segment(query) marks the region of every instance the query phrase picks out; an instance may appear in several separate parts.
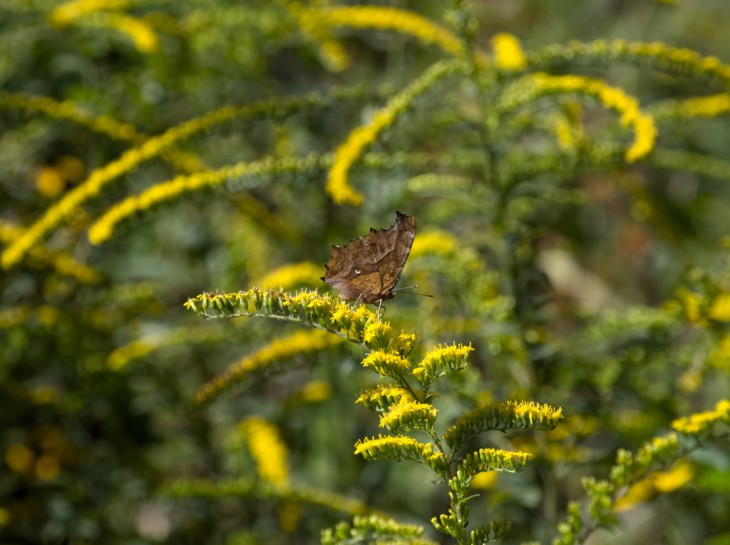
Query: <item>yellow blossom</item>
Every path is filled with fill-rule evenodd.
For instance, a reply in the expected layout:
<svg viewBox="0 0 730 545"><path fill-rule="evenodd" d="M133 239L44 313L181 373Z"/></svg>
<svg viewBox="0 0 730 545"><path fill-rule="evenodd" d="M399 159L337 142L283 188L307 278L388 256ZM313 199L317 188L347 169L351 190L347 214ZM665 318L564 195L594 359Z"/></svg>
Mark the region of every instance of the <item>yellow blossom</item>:
<svg viewBox="0 0 730 545"><path fill-rule="evenodd" d="M478 474L471 479L471 486L476 489L480 489L485 490L492 489L495 487L498 476L498 471L489 471L487 472L482 472Z"/></svg>
<svg viewBox="0 0 730 545"><path fill-rule="evenodd" d="M524 69L526 65L526 60L518 38L511 34L505 33L499 33L492 37L492 45L494 52L495 60L497 67L506 70L518 71Z"/></svg>
<svg viewBox="0 0 730 545"><path fill-rule="evenodd" d="M44 166L36 173L35 183L37 191L45 197L53 198L60 194L65 189L66 183L61 173L57 168L49 166Z"/></svg>
<svg viewBox="0 0 730 545"><path fill-rule="evenodd" d="M88 283L94 283L100 280L101 276L99 272L86 264L77 261L66 254L58 251L53 251L44 247L37 247L30 251L31 256L41 262L51 264L59 273L76 278L79 282ZM15 241L22 236L24 232L22 228L0 219L0 241L7 243Z"/></svg>
<svg viewBox="0 0 730 545"><path fill-rule="evenodd" d="M153 29L145 22L139 19L120 13L108 13L98 20L104 25L119 31L127 35L131 39L138 50L143 53L150 53L156 51L159 47L159 40Z"/></svg>
<svg viewBox="0 0 730 545"><path fill-rule="evenodd" d="M444 28L437 25L425 18L409 11L386 7L367 6L354 6L350 7L336 7L310 10L309 16L313 24L328 27L370 28L394 31L413 36L425 44L435 44L451 55L460 56L464 51L463 45L457 37Z"/></svg>
<svg viewBox="0 0 730 545"><path fill-rule="evenodd" d="M695 435L707 432L715 423L721 421L726 423L730 423L730 401L726 400L721 400L716 405L715 410L698 413L672 421L672 428L682 433Z"/></svg>
<svg viewBox="0 0 730 545"><path fill-rule="evenodd" d="M276 486L282 486L288 484L289 474L287 466L287 450L277 428L265 419L258 417L249 417L240 422L238 428L240 434L246 439L249 451L257 467L258 473L262 480Z"/></svg>
<svg viewBox="0 0 730 545"><path fill-rule="evenodd" d="M0 262L3 268L9 268L17 263L40 238L64 220L87 200L100 193L103 188L113 180L128 172L142 162L159 155L172 146L177 141L216 125L238 118L244 118L262 114L283 106L277 101L262 101L241 107L229 106L216 110L172 128L158 136L150 138L138 147L128 150L118 159L92 172L84 182L65 194L63 198L52 206L11 245L0 255ZM110 226L99 227L98 237L102 240L109 235ZM235 173L235 168L227 174ZM244 169L240 174L249 172ZM172 187L179 192L179 188Z"/></svg>
<svg viewBox="0 0 730 545"><path fill-rule="evenodd" d="M627 149L625 157L628 162L633 162L644 157L653 149L657 132L652 118L640 110L638 101L620 89L611 87L601 80L576 75L558 76L553 76L542 73L536 73L526 77L540 90L547 93L565 92L574 93L583 93L597 98L604 106L617 112L620 116L620 124L632 127L635 135L633 144Z"/></svg>
<svg viewBox="0 0 730 545"><path fill-rule="evenodd" d="M363 359L362 364L364 367L372 369L378 373L385 376L401 375L409 369L410 365L409 361L395 354L389 353L379 350L370 353Z"/></svg>
<svg viewBox="0 0 730 545"><path fill-rule="evenodd" d="M239 360L233 364L223 373L201 387L196 396L197 402L205 402L217 395L235 383L244 379L247 375L264 369L278 361L299 354L319 351L343 342L341 338L333 334L319 330L301 331L274 340L257 351Z"/></svg>
<svg viewBox="0 0 730 545"><path fill-rule="evenodd" d="M146 210L163 202L169 201L191 192L214 186L222 185L232 178L237 178L246 175L254 176L274 172L280 172L312 168L317 164L318 158L314 156L304 158L287 158L275 159L270 157L248 163L244 162L214 170L208 170L188 175L177 176L171 180L155 185L139 194L128 197L110 208L90 227L88 235L90 241L94 244L99 244L110 238L113 233L117 223L139 211Z"/></svg>
<svg viewBox="0 0 730 545"><path fill-rule="evenodd" d="M441 61L434 64L420 77L405 89L396 95L380 110L374 114L370 122L353 130L344 142L336 150L334 160L329 172L325 188L328 193L335 203L356 206L362 204L363 196L352 188L347 181L350 169L366 148L411 104L414 99L434 85L438 80L449 72L461 66L461 63Z"/></svg>
<svg viewBox="0 0 730 545"><path fill-rule="evenodd" d="M88 14L105 10L124 9L130 5L130 0L71 0L60 5L51 12L50 17L52 24L59 26L68 25L78 18Z"/></svg>
<svg viewBox="0 0 730 545"><path fill-rule="evenodd" d="M392 405L380 418L379 426L383 428L391 428L409 420L418 422L417 430L423 427L428 428L432 427L439 411L429 404L402 400Z"/></svg>
<svg viewBox="0 0 730 545"><path fill-rule="evenodd" d="M392 328L388 322L372 322L365 329L363 340L366 344L372 344L376 342L380 343L392 335Z"/></svg>
<svg viewBox="0 0 730 545"><path fill-rule="evenodd" d="M299 392L299 397L303 403L319 403L327 400L332 397L332 388L330 384L321 380L316 381L312 381L306 384Z"/></svg>
<svg viewBox="0 0 730 545"><path fill-rule="evenodd" d="M411 256L414 257L431 254L445 256L447 257L453 255L458 247L458 242L454 236L446 232L433 230L419 235L414 241L411 251Z"/></svg>
<svg viewBox="0 0 730 545"><path fill-rule="evenodd" d="M682 460L675 463L673 467L667 471L659 472L653 472L643 479L633 484L626 493L615 502L613 512L622 512L652 497L657 493L667 493L680 488L692 480L695 471L691 463Z"/></svg>
<svg viewBox="0 0 730 545"><path fill-rule="evenodd" d="M390 450L399 450L405 453L417 455L423 457L429 457L434 453L433 448L430 444L422 443L412 438L404 436L381 436L374 438L366 438L358 440L355 445L355 454L360 454L369 457L374 457L381 453Z"/></svg>
<svg viewBox="0 0 730 545"><path fill-rule="evenodd" d="M726 322L730 322L730 293L722 293L713 300L708 313L709 318L719 321Z"/></svg>

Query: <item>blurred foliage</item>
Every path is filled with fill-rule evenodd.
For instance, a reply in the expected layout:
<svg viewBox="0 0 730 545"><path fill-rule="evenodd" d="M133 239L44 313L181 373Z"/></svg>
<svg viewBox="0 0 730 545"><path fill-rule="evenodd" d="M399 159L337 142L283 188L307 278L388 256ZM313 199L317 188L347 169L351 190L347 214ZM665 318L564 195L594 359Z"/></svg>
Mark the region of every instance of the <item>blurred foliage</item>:
<svg viewBox="0 0 730 545"><path fill-rule="evenodd" d="M0 10L0 411L0 542L5 543L227 543L312 543L342 539L443 539L427 522L448 507L447 489L423 465L366 460L352 453L357 440L378 435L377 420L354 401L365 386L377 387L377 376L360 366L366 350L301 324L246 318L202 322L182 307L199 292L245 290L253 286L319 289L330 242L339 244L391 222L396 208L417 217L418 233L400 284L434 297L399 294L384 314L418 358L445 344L472 345L467 367L433 387L444 427L480 405L514 399L561 407L566 418L554 431L492 432L471 440L469 448L529 452L533 457L520 474L486 473L471 482L473 527L498 518L512 523L504 542L727 543L730 538L730 465L726 419L730 361L730 278L728 274L730 175L730 48L727 1L380 2L391 10L343 8L327 1L3 0Z"/></svg>

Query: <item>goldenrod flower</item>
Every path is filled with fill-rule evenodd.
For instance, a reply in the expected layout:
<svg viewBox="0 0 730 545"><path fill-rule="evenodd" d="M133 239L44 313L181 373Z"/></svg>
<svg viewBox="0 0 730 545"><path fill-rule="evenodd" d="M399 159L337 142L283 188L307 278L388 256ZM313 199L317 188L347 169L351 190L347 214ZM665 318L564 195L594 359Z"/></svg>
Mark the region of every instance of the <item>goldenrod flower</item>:
<svg viewBox="0 0 730 545"><path fill-rule="evenodd" d="M247 375L264 369L276 362L300 354L317 352L340 343L342 339L333 334L319 330L302 331L273 340L267 345L234 363L223 373L219 375L199 389L196 398L198 402L206 402L234 384L243 380Z"/></svg>
<svg viewBox="0 0 730 545"><path fill-rule="evenodd" d="M266 420L260 417L249 417L240 422L238 428L240 434L246 439L249 451L256 465L258 473L261 479L275 486L282 486L287 484L289 480L289 474L287 466L287 449L276 427Z"/></svg>
<svg viewBox="0 0 730 545"><path fill-rule="evenodd" d="M88 235L90 241L94 244L100 244L111 237L117 223L139 211L146 210L163 202L170 201L185 194L226 183L230 179L246 175L253 176L271 173L304 170L314 168L318 165L319 157L315 156L310 156L303 158L298 157L277 159L271 158L266 158L248 163L241 163L231 166L223 167L219 169L200 172L190 175L182 175L154 186L137 195L130 196L110 208L90 227Z"/></svg>
<svg viewBox="0 0 730 545"><path fill-rule="evenodd" d="M370 6L354 6L350 7L315 8L310 9L306 17L311 18L310 26L362 28L370 28L386 30L391 30L415 37L420 41L426 44L435 44L451 55L458 56L464 53L464 47L461 41L449 31L421 16L411 12L394 8Z"/></svg>
<svg viewBox="0 0 730 545"><path fill-rule="evenodd" d="M364 367L372 369L379 374L385 376L400 376L409 369L411 365L409 361L397 355L378 350L370 353L363 359L362 364Z"/></svg>
<svg viewBox="0 0 730 545"><path fill-rule="evenodd" d="M66 254L58 251L54 251L44 247L39 247L31 250L31 255L36 259L44 263L47 263L54 267L59 273L76 278L79 282L88 283L93 283L98 282L101 278L101 274L95 269L83 263L77 261ZM0 219L0 241L4 243L11 243L21 237L24 232L20 227L4 221Z"/></svg>
<svg viewBox="0 0 730 545"><path fill-rule="evenodd" d="M243 118L266 114L277 108L284 110L300 107L303 99L292 99L283 104L279 101L265 100L241 107L230 106L219 109L171 128L161 135L149 139L140 146L127 151L118 159L92 172L86 181L67 193L61 200L47 210L44 215L27 229L24 234L2 253L0 261L3 268L8 268L16 264L41 237L60 223L88 199L98 194L108 183L134 168L142 162L158 155L171 147L175 142L216 125L227 122L235 118ZM108 235L105 228L99 228L100 235ZM310 102L317 101L309 96Z"/></svg>
<svg viewBox="0 0 730 545"><path fill-rule="evenodd" d="M726 322L730 322L730 293L722 293L713 300L708 313L708 317L714 320Z"/></svg>
<svg viewBox="0 0 730 545"><path fill-rule="evenodd" d="M721 422L730 423L730 401L726 400L721 400L716 405L714 410L699 413L678 419L672 422L672 428L680 432L693 435L701 434L706 432L713 426L715 422Z"/></svg>
<svg viewBox="0 0 730 545"><path fill-rule="evenodd" d="M434 230L421 234L415 238L411 251L411 257L419 257L423 255L433 254L447 257L454 255L459 245L458 240L451 234L447 232Z"/></svg>
<svg viewBox="0 0 730 545"><path fill-rule="evenodd" d="M138 50L142 53L150 53L156 51L159 47L159 40L156 34L149 24L139 19L120 13L108 13L97 19L99 24L119 31L127 35L131 39Z"/></svg>
<svg viewBox="0 0 730 545"><path fill-rule="evenodd" d="M36 188L41 195L51 198L55 197L65 189L66 183L60 171L56 168L49 166L44 166L39 169L36 175L35 180Z"/></svg>
<svg viewBox="0 0 730 545"><path fill-rule="evenodd" d="M535 85L538 90L545 93L566 92L582 93L596 97L605 107L613 110L620 114L620 124L633 127L635 137L633 143L626 152L625 157L628 162L633 162L645 156L653 149L657 132L652 118L641 111L636 99L629 96L620 89L611 87L601 80L574 75L562 76L551 76L540 72L527 77L527 81Z"/></svg>
<svg viewBox="0 0 730 545"><path fill-rule="evenodd" d="M659 472L652 472L643 479L630 486L627 492L614 503L613 511L617 513L625 511L651 498L657 493L667 493L680 488L692 480L695 470L692 464L683 460L675 463L672 468L667 471Z"/></svg>
<svg viewBox="0 0 730 545"><path fill-rule="evenodd" d="M518 38L511 34L505 33L499 33L492 37L492 45L494 52L496 66L501 69L514 71L523 70L526 66L526 60Z"/></svg>
<svg viewBox="0 0 730 545"><path fill-rule="evenodd" d="M387 104L375 114L370 122L353 130L344 143L337 148L334 160L328 176L325 189L335 203L359 206L363 200L363 196L352 188L348 182L348 175L352 166L361 155L366 147L376 140L380 133L390 126L395 120L412 102L415 98L430 88L443 76L461 66L459 61L434 63L423 75L402 91L389 100Z"/></svg>
<svg viewBox="0 0 730 545"><path fill-rule="evenodd" d="M82 16L105 10L110 10L123 9L131 5L130 0L73 0L64 3L55 8L50 15L51 23L58 26L64 26L73 22Z"/></svg>

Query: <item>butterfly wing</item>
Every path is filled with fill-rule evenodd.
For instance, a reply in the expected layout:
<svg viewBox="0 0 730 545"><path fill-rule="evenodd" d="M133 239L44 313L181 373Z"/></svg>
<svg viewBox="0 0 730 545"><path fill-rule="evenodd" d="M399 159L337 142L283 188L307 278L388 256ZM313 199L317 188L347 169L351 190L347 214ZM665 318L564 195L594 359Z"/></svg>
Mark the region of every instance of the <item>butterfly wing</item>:
<svg viewBox="0 0 730 545"><path fill-rule="evenodd" d="M371 229L367 235L351 241L343 247L332 246L330 257L325 267L326 273L322 279L340 292L340 297L346 300L355 300L360 298L368 304L393 297L392 290L397 283L409 254L415 235L415 218L397 211L396 221L390 228L377 230Z"/></svg>

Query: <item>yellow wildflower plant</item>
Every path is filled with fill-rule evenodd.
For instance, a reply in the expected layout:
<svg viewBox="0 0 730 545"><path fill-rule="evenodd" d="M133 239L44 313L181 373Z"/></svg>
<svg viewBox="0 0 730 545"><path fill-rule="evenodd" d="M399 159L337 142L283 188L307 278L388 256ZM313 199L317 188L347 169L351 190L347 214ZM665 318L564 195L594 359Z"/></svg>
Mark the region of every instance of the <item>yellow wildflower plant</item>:
<svg viewBox="0 0 730 545"><path fill-rule="evenodd" d="M62 27L74 24L82 24L113 29L125 34L131 39L139 51L143 53L150 53L157 50L159 46L159 40L156 34L146 22L116 10L125 9L131 5L128 0L72 0L61 5L54 9L50 16L52 24Z"/></svg>
<svg viewBox="0 0 730 545"><path fill-rule="evenodd" d="M637 100L618 88L612 87L600 80L581 76L570 75L564 76L553 76L542 73L536 73L525 77L524 83L535 86L536 93L576 93L585 94L595 97L603 106L620 114L620 123L624 126L631 126L635 135L633 144L626 150L625 157L627 162L634 162L644 157L653 149L657 131L652 118L647 114L641 111Z"/></svg>
<svg viewBox="0 0 730 545"><path fill-rule="evenodd" d="M505 33L498 33L492 37L491 41L494 54L495 64L497 68L505 70L514 71L523 70L527 64L525 56L518 38L511 34Z"/></svg>
<svg viewBox="0 0 730 545"><path fill-rule="evenodd" d="M427 403L421 403L402 400L393 404L380 416L379 426L383 428L387 428L391 433L398 434L407 432L413 430L419 430L428 432L432 430L439 411Z"/></svg>
<svg viewBox="0 0 730 545"><path fill-rule="evenodd" d="M315 155L308 158L285 158L281 159L267 158L257 161L241 163L216 170L199 172L191 175L181 175L169 181L158 184L137 195L128 197L107 210L89 229L89 240L94 244L103 243L111 237L117 224L124 219L134 214L193 192L225 184L232 178L237 178L245 175L256 176L312 169L318 167L319 159Z"/></svg>
<svg viewBox="0 0 730 545"><path fill-rule="evenodd" d="M39 246L30 250L30 256L35 263L48 264L54 268L59 274L70 276L82 283L88 284L92 284L100 281L102 277L101 273L90 266L76 260L63 252L51 250L43 246ZM11 244L23 235L23 229L9 222L0 219L0 241L4 244Z"/></svg>
<svg viewBox="0 0 730 545"><path fill-rule="evenodd" d="M0 256L0 265L4 268L10 268L23 258L28 251L37 241L67 218L85 202L100 193L105 186L142 163L160 155L176 143L195 134L234 120L268 116L275 111L279 113L299 109L305 104L314 105L331 99L327 96L310 95L277 100L264 100L243 106L229 106L218 109L169 129L160 135L148 139L141 145L126 151L120 158L92 172L84 182L65 194L63 198L51 207L37 220L9 247ZM114 207L109 211L109 219L97 221L95 240L104 240L110 235L113 225L127 214L133 213L139 205L146 206L165 200L167 191L176 195L190 188L195 188L223 182L220 178L222 172L232 175L242 175L248 172L245 162L238 167L242 171L224 169L207 173L201 177L175 179L172 185L156 191L142 201L133 200L118 208ZM268 162L256 163L260 169Z"/></svg>
<svg viewBox="0 0 730 545"><path fill-rule="evenodd" d="M64 26L72 23L81 17L90 14L108 10L118 10L128 8L131 4L130 0L70 0L59 5L52 11L49 17L52 24L59 26Z"/></svg>
<svg viewBox="0 0 730 545"><path fill-rule="evenodd" d="M263 418L254 416L242 420L238 425L238 431L247 443L249 451L255 463L259 477L266 482L275 486L283 486L289 482L289 473L287 465L287 449L276 426Z"/></svg>
<svg viewBox="0 0 730 545"><path fill-rule="evenodd" d="M345 28L366 28L384 30L390 30L414 37L424 44L435 44L450 55L457 56L462 55L465 50L461 40L444 28L415 13L396 8L373 6L341 6L337 7L312 8L304 10L300 17L305 21L306 27L311 28L323 27L328 28L340 27Z"/></svg>
<svg viewBox="0 0 730 545"><path fill-rule="evenodd" d="M200 403L207 403L235 384L244 380L254 373L260 372L285 359L301 354L316 352L338 345L341 341L339 337L317 330L309 332L299 332L273 340L268 344L251 354L230 365L227 370L220 374L200 388L195 399Z"/></svg>
<svg viewBox="0 0 730 545"><path fill-rule="evenodd" d="M432 254L447 257L453 256L456 252L459 246L458 240L452 234L442 231L432 230L419 235L415 238L410 254L412 258L417 258L426 255Z"/></svg>
<svg viewBox="0 0 730 545"><path fill-rule="evenodd" d="M470 345L467 346L454 344L449 346L439 346L428 353L421 361L413 371L414 376L422 386L426 387L432 383L438 377L459 372L466 367L468 354L474 350Z"/></svg>
<svg viewBox="0 0 730 545"><path fill-rule="evenodd" d="M422 75L402 91L389 100L387 104L373 115L370 122L353 130L344 142L336 149L334 161L330 169L325 187L326 191L336 204L362 205L363 196L352 188L348 182L349 172L354 164L368 146L374 142L382 132L395 122L398 116L404 112L418 96L430 89L439 80L451 72L460 68L464 65L458 61L439 61L426 70Z"/></svg>
<svg viewBox="0 0 730 545"><path fill-rule="evenodd" d="M694 414L690 416L678 419L672 422L672 428L679 432L692 435L701 435L711 432L715 425L722 422L726 424L730 424L730 400L721 400L716 405L714 410Z"/></svg>

